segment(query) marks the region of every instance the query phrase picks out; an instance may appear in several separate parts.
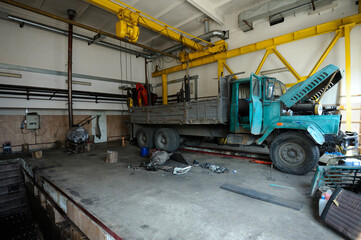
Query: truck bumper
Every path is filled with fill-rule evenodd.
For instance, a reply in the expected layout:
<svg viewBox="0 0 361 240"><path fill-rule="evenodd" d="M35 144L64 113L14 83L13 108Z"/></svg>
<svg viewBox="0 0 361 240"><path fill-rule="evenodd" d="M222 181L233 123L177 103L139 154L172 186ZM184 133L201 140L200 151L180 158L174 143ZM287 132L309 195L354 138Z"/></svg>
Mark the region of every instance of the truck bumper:
<svg viewBox="0 0 361 240"><path fill-rule="evenodd" d="M350 132L348 131L344 132L340 131L338 135L334 135L330 134L325 135L325 142L323 146L324 147L326 151L330 152L334 151L337 145L342 147L344 151L352 150L353 149L358 148L358 134L355 132Z"/></svg>
<svg viewBox="0 0 361 240"><path fill-rule="evenodd" d="M351 150L357 148L358 148L358 134L355 132L346 131L345 133L342 132L343 135L342 140L340 146L342 146L345 151Z"/></svg>

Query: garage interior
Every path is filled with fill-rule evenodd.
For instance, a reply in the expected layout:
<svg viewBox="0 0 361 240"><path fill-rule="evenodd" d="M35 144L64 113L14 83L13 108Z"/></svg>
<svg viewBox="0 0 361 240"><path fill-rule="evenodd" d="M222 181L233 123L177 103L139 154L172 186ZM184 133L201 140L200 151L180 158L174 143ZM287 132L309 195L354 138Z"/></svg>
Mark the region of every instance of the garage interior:
<svg viewBox="0 0 361 240"><path fill-rule="evenodd" d="M150 0L0 0L0 220L1 224L0 239L300 239L361 239L361 162L359 141L361 121L361 4L355 0Z"/></svg>

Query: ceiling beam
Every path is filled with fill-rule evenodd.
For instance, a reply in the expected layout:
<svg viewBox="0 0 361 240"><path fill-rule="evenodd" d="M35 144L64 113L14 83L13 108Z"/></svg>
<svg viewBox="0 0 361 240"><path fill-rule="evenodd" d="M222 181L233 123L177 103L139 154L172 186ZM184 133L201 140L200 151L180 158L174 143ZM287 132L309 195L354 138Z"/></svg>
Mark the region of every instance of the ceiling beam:
<svg viewBox="0 0 361 240"><path fill-rule="evenodd" d="M39 3L38 7L39 9L43 6L44 0L41 0Z"/></svg>
<svg viewBox="0 0 361 240"><path fill-rule="evenodd" d="M80 8L78 9L76 13L75 20L76 20L80 19L83 14L87 11L90 5L91 4L86 4L84 5Z"/></svg>
<svg viewBox="0 0 361 240"><path fill-rule="evenodd" d="M119 20L116 16L114 16L110 19L104 24L99 28L102 29L108 29L108 28L112 23L113 27Z"/></svg>
<svg viewBox="0 0 361 240"><path fill-rule="evenodd" d="M129 14L133 12L138 12L138 14L141 14L138 20L138 24L151 30L155 32L165 36L169 38L182 43L186 46L192 49L197 50L203 50L204 46L188 38L189 37L197 38L196 37L166 24L152 17L147 14L136 9L119 0L116 0L116 2L109 0L85 0L92 4L110 12L116 15L124 11ZM202 39L198 40L205 42L210 45L212 44ZM183 37L186 35L187 37Z"/></svg>
<svg viewBox="0 0 361 240"><path fill-rule="evenodd" d="M194 20L204 15L203 13L198 13L198 14L191 16L193 17L188 18L174 26L176 28L180 28L185 25ZM147 41L143 42L143 44L146 44L152 41L161 37L160 35L157 35L153 37L148 39Z"/></svg>
<svg viewBox="0 0 361 240"><path fill-rule="evenodd" d="M1 1L10 5L18 7L26 10L32 12L51 18L68 24L71 24L77 27L85 29L112 38L116 39L120 41L125 42L150 51L174 58L178 59L178 57L158 50L141 44L135 42L131 42L127 39L121 38L111 33L106 32L78 22L59 16L41 10L36 8L34 8L24 4L10 0L1 0Z"/></svg>
<svg viewBox="0 0 361 240"><path fill-rule="evenodd" d="M154 14L154 18L158 19L159 18L166 14L167 13L171 11L180 5L184 3L183 1L177 1L179 2L175 2L171 4L167 7L155 15Z"/></svg>
<svg viewBox="0 0 361 240"><path fill-rule="evenodd" d="M215 10L216 9L232 1L233 0L222 0L224 1L220 1L214 5Z"/></svg>
<svg viewBox="0 0 361 240"><path fill-rule="evenodd" d="M222 25L224 25L224 16L220 13L217 10L214 6L206 0L185 0L189 3L208 16L213 20L219 24Z"/></svg>

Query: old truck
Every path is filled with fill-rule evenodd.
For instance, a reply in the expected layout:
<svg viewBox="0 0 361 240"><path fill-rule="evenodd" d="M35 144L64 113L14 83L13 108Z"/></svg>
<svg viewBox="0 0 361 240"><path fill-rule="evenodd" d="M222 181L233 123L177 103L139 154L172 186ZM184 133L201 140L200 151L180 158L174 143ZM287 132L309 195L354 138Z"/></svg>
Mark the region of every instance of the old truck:
<svg viewBox="0 0 361 240"><path fill-rule="evenodd" d="M156 148L168 151L176 151L182 141L187 144L198 144L203 137L224 139L224 144L241 145L265 145L269 147L271 160L278 169L284 172L294 174L305 174L314 168L322 154L326 151L332 151L338 145L347 150L358 146L358 134L350 132L344 133L340 131L341 115L323 114L323 108L319 101L325 92L337 84L342 78L342 71L334 65L328 65L304 81L292 86L288 91L283 83L274 78L252 74L248 78L234 79L230 76L219 79L219 93L217 97L207 98L193 101L174 103L166 105L157 105L130 108L130 119L132 126L132 136L137 138L137 142L140 147Z"/></svg>

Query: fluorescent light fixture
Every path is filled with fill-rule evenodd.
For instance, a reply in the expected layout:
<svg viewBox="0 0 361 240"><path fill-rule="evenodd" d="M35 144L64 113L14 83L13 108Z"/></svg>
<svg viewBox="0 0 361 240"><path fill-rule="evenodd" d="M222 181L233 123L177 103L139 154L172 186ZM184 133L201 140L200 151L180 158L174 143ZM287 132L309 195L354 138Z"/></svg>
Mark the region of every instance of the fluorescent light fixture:
<svg viewBox="0 0 361 240"><path fill-rule="evenodd" d="M73 80L72 83L72 84L77 85L91 86L91 83L90 82L86 82ZM68 80L64 80L66 81L67 84L68 82Z"/></svg>
<svg viewBox="0 0 361 240"><path fill-rule="evenodd" d="M22 74L8 73L4 72L0 72L0 76L5 77L20 78L22 78Z"/></svg>

